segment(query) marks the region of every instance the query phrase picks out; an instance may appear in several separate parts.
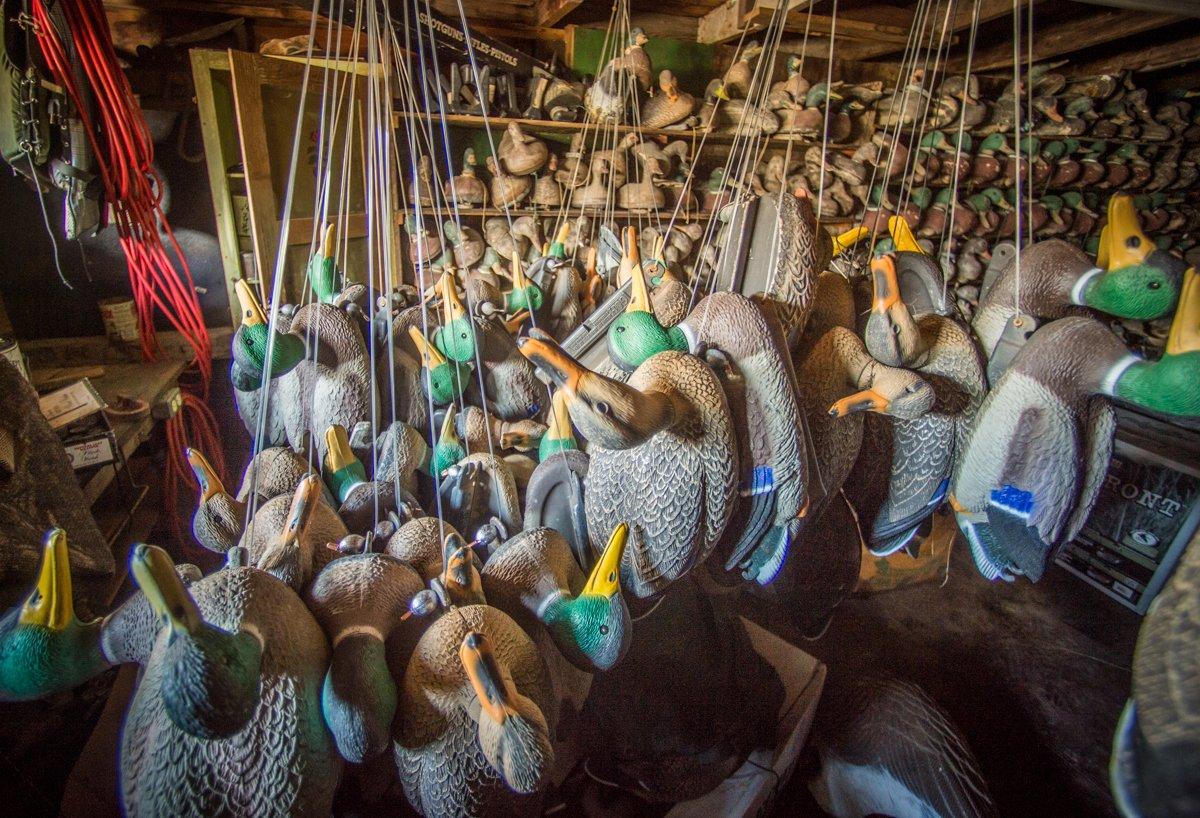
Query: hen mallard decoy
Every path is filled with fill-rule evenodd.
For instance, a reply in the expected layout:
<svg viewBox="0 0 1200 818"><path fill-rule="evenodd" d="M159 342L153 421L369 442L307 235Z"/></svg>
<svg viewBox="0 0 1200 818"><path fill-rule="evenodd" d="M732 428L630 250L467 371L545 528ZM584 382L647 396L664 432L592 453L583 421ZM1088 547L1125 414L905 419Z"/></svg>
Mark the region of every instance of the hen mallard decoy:
<svg viewBox="0 0 1200 818"><path fill-rule="evenodd" d="M493 156L488 156L485 160L486 167L491 175L490 188L490 195L493 206L499 208L506 209L519 204L530 195L533 185L533 177L514 175L503 169Z"/></svg>
<svg viewBox="0 0 1200 818"><path fill-rule="evenodd" d="M65 535L57 529L48 535L38 584L24 605L8 613L0 623L0 697L10 700L38 698L78 684L112 666L134 661L143 667L122 728L119 765L122 809L127 815L287 814L312 810L323 815L330 812L342 764L320 715L320 684L330 654L323 633L298 597L275 578L249 567L229 567L203 578L189 565L187 589L167 554L155 546L136 544L130 560L133 577L141 591L105 619L82 624L75 618Z"/></svg>
<svg viewBox="0 0 1200 818"><path fill-rule="evenodd" d="M641 112L641 127L659 129L678 125L689 118L695 108L696 102L692 95L680 90L675 75L668 69L663 69L659 75L659 92L643 101Z"/></svg>
<svg viewBox="0 0 1200 818"><path fill-rule="evenodd" d="M241 536L245 521L247 506L227 493L222 482L204 455L199 450L188 447L186 456L199 484L198 506L192 517L192 531L197 542L213 552L224 553L236 544Z"/></svg>
<svg viewBox="0 0 1200 818"><path fill-rule="evenodd" d="M1140 630L1133 660L1132 690L1117 727L1110 766L1110 782L1118 809L1125 818L1140 816L1193 816L1200 808L1200 783L1197 779L1196 740L1200 726L1194 704L1200 695L1198 667L1197 608L1200 603L1200 549L1194 536L1166 586L1152 603Z"/></svg>
<svg viewBox="0 0 1200 818"><path fill-rule="evenodd" d="M395 760L405 793L412 806L426 818L470 816L528 816L541 814L540 788L553 765L552 728L544 714L552 705L552 693L546 671L535 644L507 614L487 605L462 606L432 622L417 643L403 678L393 743Z"/></svg>
<svg viewBox="0 0 1200 818"><path fill-rule="evenodd" d="M1018 569L1032 580L1040 579L1051 548L1075 537L1095 503L1110 459L1115 419L1104 397L1109 395L1161 414L1200 416L1200 391L1195 388L1200 368L1200 278L1190 269L1185 276L1181 297L1162 359L1152 362L1138 359L1102 322L1078 315L1054 321L1034 333L984 400L955 475L951 501L981 573L993 580Z"/></svg>
<svg viewBox="0 0 1200 818"><path fill-rule="evenodd" d="M920 523L939 506L947 494L955 460L962 453L976 413L986 393L986 380L980 355L968 330L953 319L933 313L914 316L902 299L893 259L885 257L873 260L874 300L864 333L865 346L873 358L885 365L912 369L925 378L937 395L933 408L916 420L896 420L893 424L893 456L888 496L875 518L868 549L877 556L886 556L904 547L915 534Z"/></svg>
<svg viewBox="0 0 1200 818"><path fill-rule="evenodd" d="M706 91L706 97L714 94L725 100L744 100L749 96L750 86L754 76L754 68L752 64L763 52L763 48L757 41L751 41L742 48L738 58L726 71L721 80L711 81Z"/></svg>
<svg viewBox="0 0 1200 818"><path fill-rule="evenodd" d="M243 278L235 281L235 290L242 309L242 319L232 341L232 353L234 364L231 370L231 378L236 388L242 391L251 391L261 386L265 374L269 371L271 380L289 373L305 357L306 351L303 336L289 332L282 332L272 329L262 308L248 283ZM269 366L267 360L268 352L270 356Z"/></svg>
<svg viewBox="0 0 1200 818"><path fill-rule="evenodd" d="M590 464L584 497L589 531L593 539L624 521L630 525L630 542L622 569L622 585L640 598L654 595L707 558L731 515L736 497L737 447L726 398L713 372L700 359L674 350L653 355L633 372L627 385L592 372L567 355L548 334L535 329L520 341L521 351L568 396L570 418L589 443Z"/></svg>
<svg viewBox="0 0 1200 818"><path fill-rule="evenodd" d="M250 504L252 494L256 496L260 504L282 494L291 495L301 480L311 472L306 458L288 446L275 446L265 448L255 455L245 470L236 497L238 503Z"/></svg>
<svg viewBox="0 0 1200 818"><path fill-rule="evenodd" d="M1084 305L1117 317L1150 320L1166 315L1176 303L1185 262L1161 250L1141 231L1131 197L1118 195L1109 200L1107 223L1095 265L1081 250L1061 240L1052 239L1029 246L1021 253L1021 271L1017 271L1015 258L997 273L995 280L982 296L972 326L986 357L991 357L1005 328L1016 313L1017 298L1022 312L1045 321L1065 316L1072 305Z"/></svg>
<svg viewBox="0 0 1200 818"><path fill-rule="evenodd" d="M508 124L497 148L498 154L505 170L510 174L517 176L527 176L537 173L545 164L550 153L545 142L524 132L518 122L513 121Z"/></svg>
<svg viewBox="0 0 1200 818"><path fill-rule="evenodd" d="M299 592L305 587L315 572L320 570L334 555L325 547L327 543L338 542L350 532L337 514L323 499L321 479L313 473L300 482L292 496L281 495L262 505L243 533L238 546L246 548L249 563L277 577Z"/></svg>
<svg viewBox="0 0 1200 818"><path fill-rule="evenodd" d="M393 629L411 627L406 616L413 598L426 587L414 569L390 556L374 553L344 555L328 563L312 582L305 599L333 648L321 695L322 716L345 760L359 764L389 749L392 724L398 701L397 688L388 665L387 646Z"/></svg>
<svg viewBox="0 0 1200 818"><path fill-rule="evenodd" d="M823 811L838 818L859 818L866 815L905 816L911 818L989 818L998 814L978 765L963 737L946 713L917 686L899 680L863 678L829 690L821 699L814 727L814 741L820 760L820 771L809 785Z"/></svg>

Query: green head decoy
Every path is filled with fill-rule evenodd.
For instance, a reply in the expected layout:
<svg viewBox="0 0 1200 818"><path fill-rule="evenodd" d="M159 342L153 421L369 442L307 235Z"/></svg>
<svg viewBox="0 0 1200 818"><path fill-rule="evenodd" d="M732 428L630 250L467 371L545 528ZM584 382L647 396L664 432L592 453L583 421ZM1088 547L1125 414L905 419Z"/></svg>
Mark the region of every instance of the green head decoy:
<svg viewBox="0 0 1200 818"><path fill-rule="evenodd" d="M466 309L458 296L453 268L448 268L437 285L442 299L443 319L442 324L434 333L434 344L448 359L457 363L468 363L474 360L476 348L475 328Z"/></svg>
<svg viewBox="0 0 1200 818"><path fill-rule="evenodd" d="M979 153L986 155L993 155L997 154L1010 155L1014 153L1011 147L1010 147L1004 134L1000 133L993 133L985 138L980 144Z"/></svg>
<svg viewBox="0 0 1200 818"><path fill-rule="evenodd" d="M625 246L618 273L618 280L627 275L631 283L631 298L625 312L610 326L607 337L608 352L612 362L625 371L631 372L652 356L667 350L688 351L688 344L681 328L676 327L664 328L654 313L644 272L642 268L637 241L636 228L629 226L625 232Z"/></svg>
<svg viewBox="0 0 1200 818"><path fill-rule="evenodd" d="M409 326L409 334L421 357L422 365L422 385L434 404L440 406L451 403L460 397L468 384L473 370L470 362L451 361L444 356L435 344L430 343L416 326Z"/></svg>
<svg viewBox="0 0 1200 818"><path fill-rule="evenodd" d="M1150 320L1166 315L1175 304L1178 297L1184 265L1181 260L1160 250L1141 230L1132 198L1122 193L1109 199L1107 223L1101 232L1096 261L1097 267L1079 278L1072 291L1072 301L1123 318Z"/></svg>
<svg viewBox="0 0 1200 818"><path fill-rule="evenodd" d="M826 83L818 83L810 88L805 98L805 107L810 108L817 108L829 101L841 101L843 98L841 94L834 90Z"/></svg>
<svg viewBox="0 0 1200 818"><path fill-rule="evenodd" d="M788 58L786 64L786 70L789 77L800 72L803 62L799 55L792 54Z"/></svg>
<svg viewBox="0 0 1200 818"><path fill-rule="evenodd" d="M466 457L467 453L458 434L455 423L456 407L455 403L450 403L446 411L437 442L430 452L429 471L430 475L440 475Z"/></svg>
<svg viewBox="0 0 1200 818"><path fill-rule="evenodd" d="M604 550L592 568L585 585L578 595L559 594L542 604L540 616L556 646L573 665L588 672L612 670L628 649L633 634L630 614L621 591L620 570L628 535L628 526L622 522L614 529Z"/></svg>
<svg viewBox="0 0 1200 818"><path fill-rule="evenodd" d="M563 451L575 450L579 447L572 428L568 410L568 397L562 389L556 389L551 398L551 407L548 427L539 444L538 453L539 461L545 461L554 454Z"/></svg>
<svg viewBox="0 0 1200 818"><path fill-rule="evenodd" d="M1114 394L1127 401L1160 413L1192 417L1200 415L1200 389L1196 388L1200 380L1200 277L1194 268L1189 268L1185 274L1177 309L1172 322L1163 356L1156 362L1130 361L1127 368L1117 375Z"/></svg>
<svg viewBox="0 0 1200 818"><path fill-rule="evenodd" d="M307 270L310 286L321 303L332 303L341 290L339 273L336 266L335 237L335 224L327 223L323 231L320 245L310 259Z"/></svg>
<svg viewBox="0 0 1200 818"><path fill-rule="evenodd" d="M478 721L478 744L488 762L510 788L519 793L531 793L538 789L553 765L553 750L545 717L535 703L518 692L509 672L501 667L483 633L472 631L465 635L459 649L460 660L480 705Z"/></svg>
<svg viewBox="0 0 1200 818"><path fill-rule="evenodd" d="M193 535L200 544L212 551L223 553L238 542L244 526L246 504L235 500L226 490L215 470L200 450L188 447L184 453L197 480L200 490L197 507L192 520Z"/></svg>
<svg viewBox="0 0 1200 818"><path fill-rule="evenodd" d="M145 596L154 614L162 620L167 629L165 652L159 681L163 705L168 717L180 730L201 739L216 740L233 736L249 721L259 701L263 647L260 637L244 629L232 634L205 621L198 606L182 583L169 556L160 548L142 543L135 546L130 561L133 578Z"/></svg>
<svg viewBox="0 0 1200 818"><path fill-rule="evenodd" d="M0 621L0 701L31 700L80 685L109 666L100 649L101 620L80 623L75 614L66 531L55 528L46 535L37 582L23 603L6 613Z"/></svg>
<svg viewBox="0 0 1200 818"><path fill-rule="evenodd" d="M241 306L241 323L235 334L232 347L233 357L240 371L250 378L249 386L254 387L260 386L265 375L276 378L291 371L305 356L306 350L303 338L290 333L272 332L265 314L248 282L244 279L238 279L235 283L235 291ZM268 351L270 355L269 365L267 359Z"/></svg>
<svg viewBox="0 0 1200 818"><path fill-rule="evenodd" d="M505 293L506 308L509 314L515 314L524 309L534 313L541 308L545 297L544 293L541 288L530 280L523 271L519 253L514 251L512 258L511 276L512 284L512 289Z"/></svg>
<svg viewBox="0 0 1200 818"><path fill-rule="evenodd" d="M929 207L933 200L933 195L932 191L929 187L924 186L911 190L910 202L918 208L923 211Z"/></svg>
<svg viewBox="0 0 1200 818"><path fill-rule="evenodd" d="M343 502L355 486L369 481L365 467L352 450L345 427L339 424L333 424L325 431L326 451L323 462L323 478L333 492L339 503Z"/></svg>

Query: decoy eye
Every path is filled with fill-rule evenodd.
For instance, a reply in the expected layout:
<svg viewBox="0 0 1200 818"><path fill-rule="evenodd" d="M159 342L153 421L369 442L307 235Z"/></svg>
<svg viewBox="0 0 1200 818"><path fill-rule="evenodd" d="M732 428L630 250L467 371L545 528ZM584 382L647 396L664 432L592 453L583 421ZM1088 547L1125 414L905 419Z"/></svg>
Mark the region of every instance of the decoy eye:
<svg viewBox="0 0 1200 818"><path fill-rule="evenodd" d="M599 629L602 635L607 635L609 632L609 627L606 625L601 625Z"/></svg>
<svg viewBox="0 0 1200 818"><path fill-rule="evenodd" d="M1150 281L1147 285L1150 290L1157 290L1161 288L1162 284L1161 282L1156 280L1157 281Z"/></svg>
<svg viewBox="0 0 1200 818"><path fill-rule="evenodd" d="M1135 236L1129 236L1126 240L1126 244L1128 248L1132 249L1136 249L1140 246L1141 240L1139 236L1133 235Z"/></svg>
<svg viewBox="0 0 1200 818"><path fill-rule="evenodd" d="M901 327L898 324L893 326L892 330L894 334L898 336L901 332Z"/></svg>
<svg viewBox="0 0 1200 818"><path fill-rule="evenodd" d="M618 326L617 325L616 330L618 333L622 333L626 330L624 326Z"/></svg>
<svg viewBox="0 0 1200 818"><path fill-rule="evenodd" d="M594 409L599 413L606 416L611 414L611 407L607 402L599 401L594 404Z"/></svg>

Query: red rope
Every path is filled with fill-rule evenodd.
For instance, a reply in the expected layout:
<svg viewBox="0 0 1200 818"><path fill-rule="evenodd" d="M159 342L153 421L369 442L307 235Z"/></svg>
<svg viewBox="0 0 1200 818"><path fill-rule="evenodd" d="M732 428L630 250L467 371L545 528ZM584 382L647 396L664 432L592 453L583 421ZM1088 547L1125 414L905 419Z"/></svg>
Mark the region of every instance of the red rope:
<svg viewBox="0 0 1200 818"><path fill-rule="evenodd" d="M154 328L155 313L160 311L189 344L198 376L197 395L184 392L183 408L165 423L168 449L164 480L164 499L171 527L184 542L177 508L178 486L184 481L197 486L184 454L188 445L204 452L221 478L226 474L217 422L206 402L212 377L212 350L188 262L161 208L162 183L153 166L154 147L145 118L117 61L101 0L63 0L61 7L84 74L92 90L100 122L92 118L63 45L42 0L32 0L32 10L38 44L52 75L74 103L93 151L104 188L104 200L111 206L120 244L127 260L131 287L139 318L142 352L145 359L153 361L159 350ZM167 244L175 254L175 264L167 252Z"/></svg>

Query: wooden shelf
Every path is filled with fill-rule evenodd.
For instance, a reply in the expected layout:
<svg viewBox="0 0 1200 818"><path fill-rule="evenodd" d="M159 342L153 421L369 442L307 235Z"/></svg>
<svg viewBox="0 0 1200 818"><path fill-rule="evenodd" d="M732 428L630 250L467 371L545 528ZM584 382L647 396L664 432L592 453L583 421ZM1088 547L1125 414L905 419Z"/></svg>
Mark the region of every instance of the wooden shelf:
<svg viewBox="0 0 1200 818"><path fill-rule="evenodd" d="M515 218L527 215L543 217L556 217L561 212L561 208L513 208L505 209L490 207L460 207L457 211L461 217L497 217L507 215ZM567 209L568 216L591 215L608 215L616 219L654 218L655 211L634 211L619 209L604 213L603 209L571 207ZM676 221L683 223L690 221L706 221L712 218L711 213L685 213L681 212ZM668 222L674 209L670 205L657 210L658 219ZM444 214L448 217L454 213L453 209L443 207ZM414 208L409 204L408 209Z"/></svg>

